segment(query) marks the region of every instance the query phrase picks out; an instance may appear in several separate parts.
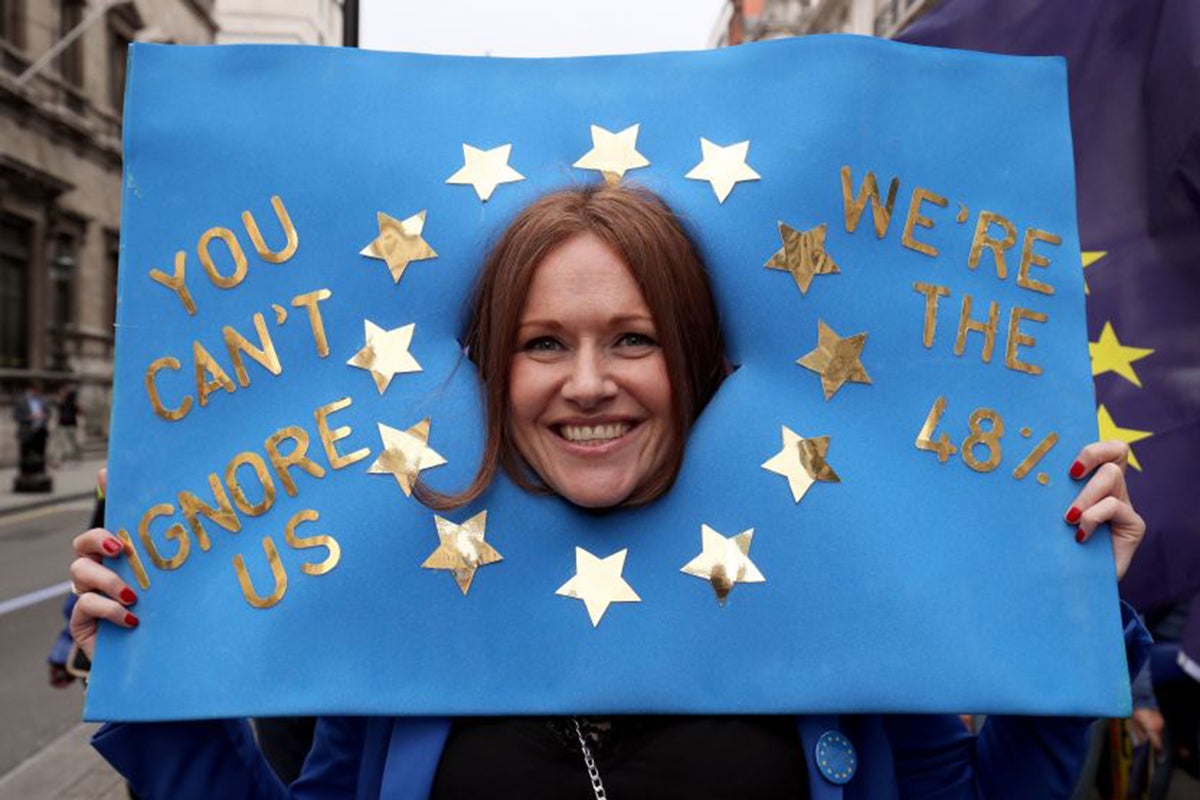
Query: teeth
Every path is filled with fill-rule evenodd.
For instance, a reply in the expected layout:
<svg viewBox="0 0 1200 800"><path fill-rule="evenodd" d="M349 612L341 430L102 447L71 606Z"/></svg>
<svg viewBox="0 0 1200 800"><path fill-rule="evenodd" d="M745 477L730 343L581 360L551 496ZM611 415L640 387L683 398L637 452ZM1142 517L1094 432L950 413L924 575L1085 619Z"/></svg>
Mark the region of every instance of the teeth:
<svg viewBox="0 0 1200 800"><path fill-rule="evenodd" d="M630 425L626 423L617 423L605 425L585 426L564 425L560 427L562 436L566 439L573 442L603 442L621 437L630 430Z"/></svg>

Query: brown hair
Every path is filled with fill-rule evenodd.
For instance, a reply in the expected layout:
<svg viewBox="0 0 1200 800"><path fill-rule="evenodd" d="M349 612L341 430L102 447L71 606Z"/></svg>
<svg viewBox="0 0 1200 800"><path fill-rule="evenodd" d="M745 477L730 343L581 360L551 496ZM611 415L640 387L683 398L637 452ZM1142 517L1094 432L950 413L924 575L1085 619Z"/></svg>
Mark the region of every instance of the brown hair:
<svg viewBox="0 0 1200 800"><path fill-rule="evenodd" d="M639 287L653 317L672 389L674 435L671 455L622 505L640 505L654 500L670 488L678 473L689 428L724 376L723 348L714 298L704 266L678 218L664 202L650 191L625 184L597 184L560 190L540 198L517 215L487 255L471 303L469 322L463 342L483 381L486 410L486 438L480 467L470 485L457 495L443 495L418 482L417 498L436 510L454 509L477 498L489 487L500 467L525 491L548 492L525 463L512 440L509 425L509 379L525 300L536 268L555 249L584 231L596 235L622 258Z"/></svg>

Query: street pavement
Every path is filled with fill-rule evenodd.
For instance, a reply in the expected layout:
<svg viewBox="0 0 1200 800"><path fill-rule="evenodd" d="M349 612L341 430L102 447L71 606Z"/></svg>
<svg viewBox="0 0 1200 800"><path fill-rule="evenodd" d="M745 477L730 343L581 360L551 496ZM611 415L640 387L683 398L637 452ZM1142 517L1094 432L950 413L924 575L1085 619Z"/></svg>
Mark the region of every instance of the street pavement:
<svg viewBox="0 0 1200 800"><path fill-rule="evenodd" d="M68 589L66 568L71 558L71 539L88 525L94 500L96 475L102 461L73 462L54 471L55 491L47 495L18 495L11 493L13 469L0 470L0 643L0 774L0 800L126 800L124 783L87 743L96 726L80 722L83 694L78 682L62 690L50 687L45 656L64 621L60 610ZM1200 784L1177 771L1168 800L1200 797Z"/></svg>

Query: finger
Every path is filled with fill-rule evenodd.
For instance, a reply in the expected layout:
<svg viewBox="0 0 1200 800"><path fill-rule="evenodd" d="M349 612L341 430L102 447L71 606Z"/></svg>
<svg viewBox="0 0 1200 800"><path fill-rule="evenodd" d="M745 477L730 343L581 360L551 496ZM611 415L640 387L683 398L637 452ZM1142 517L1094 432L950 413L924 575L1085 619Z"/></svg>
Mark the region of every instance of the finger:
<svg viewBox="0 0 1200 800"><path fill-rule="evenodd" d="M82 533L73 540L73 548L77 556L88 558L98 562L105 558L112 558L120 556L123 552L124 546L122 542L108 531L101 528L95 528Z"/></svg>
<svg viewBox="0 0 1200 800"><path fill-rule="evenodd" d="M81 595L72 612L72 628L75 629L77 617L81 628L89 624L94 625L97 620L106 620L121 627L130 628L137 627L139 621L136 616L119 603L96 592L88 592Z"/></svg>
<svg viewBox="0 0 1200 800"><path fill-rule="evenodd" d="M98 470L97 481L101 496L106 496L107 472L107 466L105 465Z"/></svg>
<svg viewBox="0 0 1200 800"><path fill-rule="evenodd" d="M1113 497L1126 502L1128 498L1124 474L1116 464L1109 462L1100 465L1092 477L1078 494L1064 515L1065 521L1069 524L1076 525L1084 512L1106 497Z"/></svg>
<svg viewBox="0 0 1200 800"><path fill-rule="evenodd" d="M1084 511L1079 518L1076 539L1081 542L1086 541L1100 525L1108 523L1115 538L1126 539L1136 541L1140 539L1145 529L1144 521L1133 509L1130 505L1112 496L1108 496Z"/></svg>
<svg viewBox="0 0 1200 800"><path fill-rule="evenodd" d="M1111 463L1117 465L1123 473L1127 465L1130 449L1126 442L1115 440L1091 443L1083 448L1078 454L1069 471L1070 476L1074 479L1078 480L1089 474L1103 463Z"/></svg>
<svg viewBox="0 0 1200 800"><path fill-rule="evenodd" d="M70 572L72 583L81 592L99 592L127 606L136 603L137 599L136 593L112 570L87 558L81 557L72 562Z"/></svg>

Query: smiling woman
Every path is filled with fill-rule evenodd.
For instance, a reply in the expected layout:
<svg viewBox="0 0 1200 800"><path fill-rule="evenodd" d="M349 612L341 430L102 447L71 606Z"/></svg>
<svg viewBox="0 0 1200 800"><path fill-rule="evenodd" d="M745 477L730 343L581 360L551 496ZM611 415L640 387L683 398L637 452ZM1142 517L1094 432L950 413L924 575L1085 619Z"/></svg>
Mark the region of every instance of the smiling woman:
<svg viewBox="0 0 1200 800"><path fill-rule="evenodd" d="M678 474L688 430L723 378L723 352L715 302L704 266L676 215L654 194L625 184L573 187L545 196L519 213L487 257L475 291L465 343L483 384L487 410L487 436L480 469L464 492L448 496L420 486L416 495L434 509L456 508L481 496L501 469L528 491L552 491L583 507L647 504L668 490Z"/></svg>

